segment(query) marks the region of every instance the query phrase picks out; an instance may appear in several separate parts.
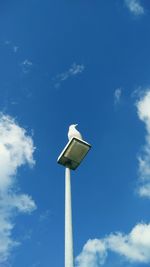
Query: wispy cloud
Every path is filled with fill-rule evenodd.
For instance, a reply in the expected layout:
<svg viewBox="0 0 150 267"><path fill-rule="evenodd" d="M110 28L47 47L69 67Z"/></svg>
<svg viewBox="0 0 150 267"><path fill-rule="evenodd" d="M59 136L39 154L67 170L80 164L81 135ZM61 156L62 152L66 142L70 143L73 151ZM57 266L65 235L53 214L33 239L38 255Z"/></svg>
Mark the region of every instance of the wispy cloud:
<svg viewBox="0 0 150 267"><path fill-rule="evenodd" d="M114 92L114 104L116 105L120 103L122 94L122 88L117 88Z"/></svg>
<svg viewBox="0 0 150 267"><path fill-rule="evenodd" d="M106 261L110 251L122 257L127 261L134 263L150 263L150 224L139 223L133 228L129 234L124 234L120 232L113 233L102 239L92 239L88 240L79 256L76 259L76 267L99 267L103 265Z"/></svg>
<svg viewBox="0 0 150 267"><path fill-rule="evenodd" d="M5 40L4 43L5 46L9 47L9 49L10 49L15 53L17 53L19 49L19 45L18 47L15 43L14 45L13 42L8 40Z"/></svg>
<svg viewBox="0 0 150 267"><path fill-rule="evenodd" d="M136 104L138 116L141 121L144 122L146 130L145 144L138 158L139 166L139 183L140 181L139 192L140 196L147 197L149 197L150 199L150 89L146 91L144 95L140 97L139 102L138 100Z"/></svg>
<svg viewBox="0 0 150 267"><path fill-rule="evenodd" d="M40 261L34 263L30 266L33 267L39 267L40 265Z"/></svg>
<svg viewBox="0 0 150 267"><path fill-rule="evenodd" d="M9 40L5 40L4 43L6 45L10 45L11 43L11 41Z"/></svg>
<svg viewBox="0 0 150 267"><path fill-rule="evenodd" d="M137 16L142 15L145 13L144 7L142 5L140 0L125 0L125 3L127 7L131 13Z"/></svg>
<svg viewBox="0 0 150 267"><path fill-rule="evenodd" d="M19 46L13 46L13 49L14 53L17 53L19 48Z"/></svg>
<svg viewBox="0 0 150 267"><path fill-rule="evenodd" d="M32 138L27 135L26 131L17 124L14 119L6 115L0 114L0 263L7 261L8 258L12 250L15 246L19 244L17 241L13 240L12 235L12 231L14 227L14 217L19 213L31 213L36 207L35 203L30 195L24 194L20 194L17 189L17 174L18 168L25 164L34 165L33 155L34 149Z"/></svg>
<svg viewBox="0 0 150 267"><path fill-rule="evenodd" d="M79 64L73 63L70 68L66 71L59 74L54 78L53 79L54 84L57 89L61 84L61 83L65 81L71 77L75 76L82 73L84 71L85 67L83 64Z"/></svg>
<svg viewBox="0 0 150 267"><path fill-rule="evenodd" d="M33 66L33 64L30 60L26 59L21 63L21 67L24 74L26 74L30 72Z"/></svg>
<svg viewBox="0 0 150 267"><path fill-rule="evenodd" d="M50 210L48 210L44 211L44 212L40 214L39 219L40 222L45 222L43 221L50 220L51 219L51 215L52 215Z"/></svg>

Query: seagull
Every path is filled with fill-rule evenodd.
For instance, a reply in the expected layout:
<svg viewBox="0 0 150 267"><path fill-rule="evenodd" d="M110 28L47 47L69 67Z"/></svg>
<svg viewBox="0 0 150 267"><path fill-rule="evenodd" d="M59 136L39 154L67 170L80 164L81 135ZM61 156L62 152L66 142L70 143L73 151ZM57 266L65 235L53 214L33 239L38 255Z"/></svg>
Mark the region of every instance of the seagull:
<svg viewBox="0 0 150 267"><path fill-rule="evenodd" d="M70 125L68 133L68 137L69 141L74 137L82 140L83 139L81 134L80 133L76 128L76 126L79 124L73 124L71 125Z"/></svg>

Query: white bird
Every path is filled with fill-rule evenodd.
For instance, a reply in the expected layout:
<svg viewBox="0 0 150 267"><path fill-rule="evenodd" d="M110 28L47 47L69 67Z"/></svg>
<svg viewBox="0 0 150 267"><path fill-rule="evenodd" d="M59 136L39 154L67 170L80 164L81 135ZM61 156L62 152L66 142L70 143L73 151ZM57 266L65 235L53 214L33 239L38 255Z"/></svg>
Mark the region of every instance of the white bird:
<svg viewBox="0 0 150 267"><path fill-rule="evenodd" d="M82 140L83 139L81 134L80 133L76 128L76 126L79 124L73 124L71 125L70 125L68 133L68 137L69 141L74 137Z"/></svg>

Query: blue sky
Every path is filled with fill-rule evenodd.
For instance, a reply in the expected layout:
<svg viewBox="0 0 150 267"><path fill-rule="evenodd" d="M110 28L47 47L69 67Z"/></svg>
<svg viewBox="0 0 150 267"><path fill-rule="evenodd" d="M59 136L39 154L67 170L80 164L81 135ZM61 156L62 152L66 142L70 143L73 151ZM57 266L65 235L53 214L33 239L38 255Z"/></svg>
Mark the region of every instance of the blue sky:
<svg viewBox="0 0 150 267"><path fill-rule="evenodd" d="M72 173L72 191L75 267L95 267L108 266L127 267L150 266L150 214L149 210L150 198L150 57L149 49L150 45L150 4L148 0L79 1L17 0L12 1L4 0L0 5L0 122L0 267L62 267L64 263L64 169L57 164L57 157L66 144L68 128L70 124L78 123L78 128L86 141L92 144L92 149L78 170Z"/></svg>

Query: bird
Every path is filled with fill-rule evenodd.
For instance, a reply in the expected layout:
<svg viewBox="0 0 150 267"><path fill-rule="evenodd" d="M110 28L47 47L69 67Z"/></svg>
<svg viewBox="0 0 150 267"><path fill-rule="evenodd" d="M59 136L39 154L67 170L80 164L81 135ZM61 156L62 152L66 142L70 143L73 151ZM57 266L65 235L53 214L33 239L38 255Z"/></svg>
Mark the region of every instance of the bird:
<svg viewBox="0 0 150 267"><path fill-rule="evenodd" d="M82 140L83 139L81 134L80 133L76 128L76 126L79 124L73 124L69 126L68 136L69 142L73 137L74 139L74 137Z"/></svg>

